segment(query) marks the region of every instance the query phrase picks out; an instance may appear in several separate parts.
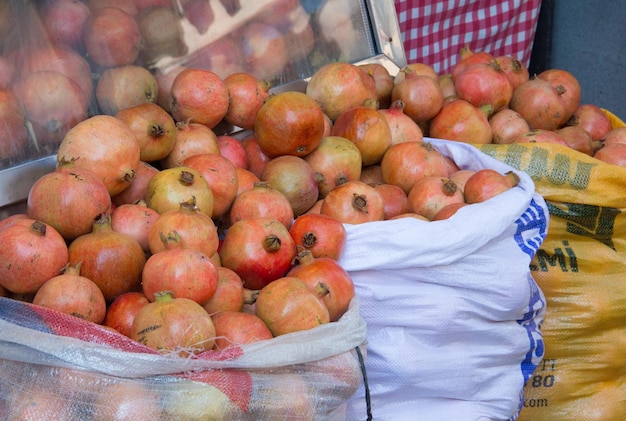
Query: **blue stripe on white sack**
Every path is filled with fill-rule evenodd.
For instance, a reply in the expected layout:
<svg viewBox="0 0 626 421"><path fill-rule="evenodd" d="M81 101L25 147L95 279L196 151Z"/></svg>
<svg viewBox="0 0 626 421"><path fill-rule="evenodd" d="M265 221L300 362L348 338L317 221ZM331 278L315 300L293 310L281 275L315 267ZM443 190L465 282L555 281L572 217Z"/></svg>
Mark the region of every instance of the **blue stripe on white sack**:
<svg viewBox="0 0 626 421"><path fill-rule="evenodd" d="M463 207L448 221L426 222L409 218L346 226L348 240L340 263L352 276L361 304L361 313L368 326L368 346L366 363L373 420L514 420L523 404L523 385L545 354L539 326L545 312L545 298L529 272L529 263L547 235L549 215L545 201L535 191L533 182L527 174L516 171L520 177L520 185L484 203ZM440 151L465 169L493 168L503 173L514 169L466 144L426 138ZM348 403L348 420L367 419L363 386Z"/></svg>

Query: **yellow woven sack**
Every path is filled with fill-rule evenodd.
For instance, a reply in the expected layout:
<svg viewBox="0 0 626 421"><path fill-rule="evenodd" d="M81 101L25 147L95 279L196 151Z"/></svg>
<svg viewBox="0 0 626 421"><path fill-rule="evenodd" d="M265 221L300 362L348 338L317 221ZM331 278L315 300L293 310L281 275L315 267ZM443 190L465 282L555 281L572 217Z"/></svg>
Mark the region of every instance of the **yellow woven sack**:
<svg viewBox="0 0 626 421"><path fill-rule="evenodd" d="M537 192L545 198L550 212L550 223L547 237L531 263L531 273L546 296L547 310L542 327L546 355L524 388L525 400L519 419L523 421L616 421L626 419L626 168L604 163L586 155L559 145L537 143L513 145L480 145L480 149L489 155L529 174L535 183ZM624 126L623 122L613 115L613 127Z"/></svg>

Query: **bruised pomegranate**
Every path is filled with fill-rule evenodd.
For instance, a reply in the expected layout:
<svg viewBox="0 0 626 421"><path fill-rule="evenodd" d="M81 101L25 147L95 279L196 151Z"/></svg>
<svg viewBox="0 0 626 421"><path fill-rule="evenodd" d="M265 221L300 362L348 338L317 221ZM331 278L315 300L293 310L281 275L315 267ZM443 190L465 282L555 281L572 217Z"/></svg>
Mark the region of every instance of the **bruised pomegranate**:
<svg viewBox="0 0 626 421"><path fill-rule="evenodd" d="M75 265L82 261L81 274L90 279L98 285L108 302L114 300L117 296L130 291L139 290L141 281L141 275L146 259L145 254L140 244L133 238L125 234L112 231L110 216L103 215L94 222L92 232L83 235L73 240L68 247L70 264Z"/></svg>
<svg viewBox="0 0 626 421"><path fill-rule="evenodd" d="M66 267L62 273L47 280L38 290L33 299L33 304L56 310L97 324L101 324L105 318L106 310L106 302L103 294L97 285L89 279L81 275L81 262L75 265Z"/></svg>
<svg viewBox="0 0 626 421"><path fill-rule="evenodd" d="M328 309L321 299L329 293L327 289L321 292L311 290L303 280L289 275L275 280L263 288L256 299L255 308L255 314L264 321L274 336L278 336L292 332L308 330L331 321Z"/></svg>
<svg viewBox="0 0 626 421"><path fill-rule="evenodd" d="M100 177L89 170L75 167L75 160L67 161L60 157L59 163L55 171L43 175L32 185L27 198L27 213L31 218L40 220L53 227L68 241L72 240L81 235L91 232L94 220L100 215L111 211L111 199L107 189Z"/></svg>
<svg viewBox="0 0 626 421"><path fill-rule="evenodd" d="M95 115L77 124L68 131L58 148L57 156L66 160L74 160L74 165L78 168L85 168L100 176L111 196L115 195L123 191L134 179L140 159L140 146L134 133L124 122L111 116L103 115Z"/></svg>
<svg viewBox="0 0 626 421"><path fill-rule="evenodd" d="M270 157L275 157L281 155L293 155L303 157L310 153L318 146L322 139L324 131L324 116L321 108L311 97L301 92L293 91L287 91L270 96L259 110L254 125L254 134L262 151Z"/></svg>
<svg viewBox="0 0 626 421"><path fill-rule="evenodd" d="M164 354L175 353L183 357L199 353L213 348L215 340L215 328L210 316L199 303L185 298L174 298L170 293L164 292L158 294L155 301L145 306L137 312L131 330L131 338Z"/></svg>
<svg viewBox="0 0 626 421"><path fill-rule="evenodd" d="M356 65L345 62L333 62L323 66L314 73L307 84L306 90L306 94L318 102L324 112L334 121L344 112L350 108L362 105L365 100L377 98L376 86L374 80L361 68Z"/></svg>
<svg viewBox="0 0 626 421"><path fill-rule="evenodd" d="M0 231L0 263L0 286L13 293L20 294L33 294L49 279L60 274L68 263L68 250L65 240L54 228L42 222L28 218L18 218Z"/></svg>

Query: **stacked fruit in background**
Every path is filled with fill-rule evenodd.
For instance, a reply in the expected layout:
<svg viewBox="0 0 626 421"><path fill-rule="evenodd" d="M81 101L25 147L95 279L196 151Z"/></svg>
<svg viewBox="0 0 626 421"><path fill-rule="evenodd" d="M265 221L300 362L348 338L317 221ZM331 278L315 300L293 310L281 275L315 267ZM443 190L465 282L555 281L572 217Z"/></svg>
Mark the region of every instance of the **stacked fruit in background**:
<svg viewBox="0 0 626 421"><path fill-rule="evenodd" d="M3 2L0 6L0 118L0 168L7 168L23 161L52 154L65 133L77 123L94 114L114 114L121 108L143 102L157 102L169 111L168 89L173 79L184 67L210 69L223 78L232 73L246 72L265 80L293 80L305 77L304 71L310 71L312 56L320 63L340 59L359 59L349 53L359 53L360 32L350 24L350 10L334 10L332 21L344 21L341 34L319 28L329 25L327 6L310 12L297 0L269 0L243 2L207 0L115 0L99 1L67 0L38 0L31 2ZM155 65L162 58L177 59L167 67ZM340 35L344 41L341 46L334 41ZM212 37L213 32L226 33L226 36ZM189 46L190 39L202 44ZM245 9L254 9L256 13L247 13ZM347 38L355 40L348 46Z"/></svg>

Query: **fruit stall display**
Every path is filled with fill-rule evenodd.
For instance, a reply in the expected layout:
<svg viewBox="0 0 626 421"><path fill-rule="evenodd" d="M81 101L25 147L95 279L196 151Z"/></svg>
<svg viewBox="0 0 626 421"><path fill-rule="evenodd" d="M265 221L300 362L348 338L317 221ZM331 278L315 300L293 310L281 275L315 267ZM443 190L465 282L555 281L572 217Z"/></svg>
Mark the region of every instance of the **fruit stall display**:
<svg viewBox="0 0 626 421"><path fill-rule="evenodd" d="M2 204L0 265L0 361L9 381L0 381L0 409L17 419L64 413L69 418L238 419L399 419L420 409L426 419L570 419L611 420L625 404L623 286L624 253L623 188L626 127L620 119L598 105L579 103L584 84L565 69L550 69L533 76L519 59L463 48L451 73L439 74L427 63L406 63L403 55L370 56L381 40L363 35L361 11L330 0L316 10L306 1L239 2L146 0L90 1L59 0L0 6L4 23L16 16L40 30L11 51L16 34L7 29L0 63L3 101ZM390 17L370 4L369 15ZM222 50L204 50L228 39ZM65 17L72 26L56 25ZM239 50L237 58L222 55Z"/></svg>

